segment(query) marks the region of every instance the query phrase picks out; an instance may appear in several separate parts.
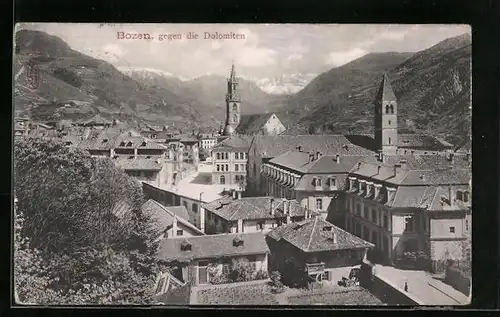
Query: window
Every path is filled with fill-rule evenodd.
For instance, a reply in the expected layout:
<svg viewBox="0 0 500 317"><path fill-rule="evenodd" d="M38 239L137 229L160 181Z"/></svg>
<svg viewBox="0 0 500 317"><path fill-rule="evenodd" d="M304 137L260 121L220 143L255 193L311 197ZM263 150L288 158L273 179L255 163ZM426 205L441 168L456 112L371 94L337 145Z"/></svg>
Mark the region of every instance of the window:
<svg viewBox="0 0 500 317"><path fill-rule="evenodd" d="M356 215L361 216L361 204L358 204L357 206L357 210Z"/></svg>
<svg viewBox="0 0 500 317"><path fill-rule="evenodd" d="M389 105L386 105L385 109L385 113L388 114L389 114Z"/></svg>
<svg viewBox="0 0 500 317"><path fill-rule="evenodd" d="M218 163L216 166L216 169L219 173L220 169L220 165Z"/></svg>
<svg viewBox="0 0 500 317"><path fill-rule="evenodd" d="M220 154L222 153L217 152L216 155L217 160L220 160L221 159Z"/></svg>
<svg viewBox="0 0 500 317"><path fill-rule="evenodd" d="M367 206L364 206L363 214L363 218L368 219L369 215L369 211Z"/></svg>
<svg viewBox="0 0 500 317"><path fill-rule="evenodd" d="M394 112L394 106L392 105L390 105L390 113L393 114Z"/></svg>
<svg viewBox="0 0 500 317"><path fill-rule="evenodd" d="M225 171L229 171L229 166L227 163L225 166Z"/></svg>
<svg viewBox="0 0 500 317"><path fill-rule="evenodd" d="M246 170L246 168L245 164L241 164L241 170L244 171Z"/></svg>
<svg viewBox="0 0 500 317"><path fill-rule="evenodd" d="M183 204L186 209L188 209L188 205L186 201L183 201Z"/></svg>
<svg viewBox="0 0 500 317"><path fill-rule="evenodd" d="M378 239L377 233L376 231L372 231L372 235L371 239L372 237L371 241L372 243L377 245L378 243L377 239Z"/></svg>
<svg viewBox="0 0 500 317"><path fill-rule="evenodd" d="M391 125L391 120L388 120L388 125Z"/></svg>
<svg viewBox="0 0 500 317"><path fill-rule="evenodd" d="M197 211L198 213L198 205L195 203L193 203L192 206L192 211L196 213Z"/></svg>
<svg viewBox="0 0 500 317"><path fill-rule="evenodd" d="M235 114L233 116L233 122L237 122L238 120L238 116L239 115Z"/></svg>
<svg viewBox="0 0 500 317"><path fill-rule="evenodd" d="M166 279L165 278L161 278L158 283L155 293L158 294L162 292L165 284Z"/></svg>
<svg viewBox="0 0 500 317"><path fill-rule="evenodd" d="M376 211L377 210L373 209L371 211L371 221L373 222L377 222L377 216Z"/></svg>
<svg viewBox="0 0 500 317"><path fill-rule="evenodd" d="M329 181L330 181L330 187L336 187L336 179L335 177L331 177Z"/></svg>
<svg viewBox="0 0 500 317"><path fill-rule="evenodd" d="M239 165L237 164L235 164L235 170L236 172L239 171Z"/></svg>
<svg viewBox="0 0 500 317"><path fill-rule="evenodd" d="M235 175L235 180L237 183L240 179L240 176L239 175Z"/></svg>
<svg viewBox="0 0 500 317"><path fill-rule="evenodd" d="M463 194L463 200L464 202L468 202L469 200L469 193L468 191L464 191Z"/></svg>
<svg viewBox="0 0 500 317"><path fill-rule="evenodd" d="M176 234L178 235L176 236L183 236L183 230L177 230Z"/></svg>
<svg viewBox="0 0 500 317"><path fill-rule="evenodd" d="M321 198L317 198L316 201L316 209L319 210L323 210L322 200Z"/></svg>
<svg viewBox="0 0 500 317"><path fill-rule="evenodd" d="M388 140L388 144L391 144L391 138L389 136Z"/></svg>
<svg viewBox="0 0 500 317"><path fill-rule="evenodd" d="M323 186L321 184L321 179L319 178L315 178L314 181L315 187L319 187Z"/></svg>
<svg viewBox="0 0 500 317"><path fill-rule="evenodd" d="M455 228L456 227L453 226L449 227L450 234L451 233L455 233Z"/></svg>
<svg viewBox="0 0 500 317"><path fill-rule="evenodd" d="M220 184L225 184L225 179L224 175L221 175L220 178Z"/></svg>
<svg viewBox="0 0 500 317"><path fill-rule="evenodd" d="M254 172L254 176L256 176L257 172L256 165L255 161L253 165Z"/></svg>
<svg viewBox="0 0 500 317"><path fill-rule="evenodd" d="M465 230L468 231L469 229L469 222L466 218L465 223Z"/></svg>
<svg viewBox="0 0 500 317"><path fill-rule="evenodd" d="M240 175L240 180L243 182L245 180L245 176L244 175Z"/></svg>
<svg viewBox="0 0 500 317"><path fill-rule="evenodd" d="M264 222L258 222L256 226L257 228L257 230L263 230L264 228Z"/></svg>
<svg viewBox="0 0 500 317"><path fill-rule="evenodd" d="M405 231L413 231L414 227L414 221L413 217L409 216L407 217L405 217Z"/></svg>
<svg viewBox="0 0 500 317"><path fill-rule="evenodd" d="M389 229L389 221L388 217L384 215L384 221L383 226L385 229Z"/></svg>
<svg viewBox="0 0 500 317"><path fill-rule="evenodd" d="M456 193L456 199L461 201L463 200L463 196L462 191L458 190Z"/></svg>
<svg viewBox="0 0 500 317"><path fill-rule="evenodd" d="M324 271L321 275L321 279L322 281L326 281L329 280L329 271Z"/></svg>
<svg viewBox="0 0 500 317"><path fill-rule="evenodd" d="M223 274L229 274L230 270L230 264L228 263L224 263L222 267L222 270Z"/></svg>
<svg viewBox="0 0 500 317"><path fill-rule="evenodd" d="M232 107L232 108L235 113L238 109L237 104L234 103Z"/></svg>

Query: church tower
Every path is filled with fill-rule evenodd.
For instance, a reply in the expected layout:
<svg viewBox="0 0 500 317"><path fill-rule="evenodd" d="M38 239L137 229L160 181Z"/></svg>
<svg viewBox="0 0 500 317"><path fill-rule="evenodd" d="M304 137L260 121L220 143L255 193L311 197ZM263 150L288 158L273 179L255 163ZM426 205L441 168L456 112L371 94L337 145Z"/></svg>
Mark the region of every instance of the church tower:
<svg viewBox="0 0 500 317"><path fill-rule="evenodd" d="M375 142L377 150L381 151L385 155L396 155L397 151L398 138L397 127L397 99L391 86L390 82L386 73L384 73L381 84L374 100L375 110L374 126L375 128Z"/></svg>
<svg viewBox="0 0 500 317"><path fill-rule="evenodd" d="M232 66L230 76L227 80L226 106L226 120L224 132L224 135L232 135L234 132L240 121L240 111L241 101L240 96L238 90L238 80L236 76L235 68L233 62Z"/></svg>

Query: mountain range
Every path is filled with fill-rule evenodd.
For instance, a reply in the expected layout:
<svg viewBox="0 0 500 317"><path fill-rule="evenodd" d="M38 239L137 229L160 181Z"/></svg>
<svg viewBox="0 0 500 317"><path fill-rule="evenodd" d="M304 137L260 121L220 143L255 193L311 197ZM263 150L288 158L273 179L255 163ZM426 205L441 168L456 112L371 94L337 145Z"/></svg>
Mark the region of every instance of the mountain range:
<svg viewBox="0 0 500 317"><path fill-rule="evenodd" d="M414 53L397 52L371 53L342 66L334 68L321 74L285 74L277 78L250 78L240 77L240 92L242 99L242 112L248 114L268 112L276 112L291 133L373 133L373 99L383 74L387 72L398 100L398 123L401 130L430 133L442 136L453 142L469 133L470 125L469 109L471 102L471 38L468 33L441 42L427 49ZM88 56L72 49L59 38L39 31L21 30L16 33L16 43L14 63L15 87L15 110L42 120L88 118L98 113L106 117L116 117L123 121L181 125L187 128L218 128L224 120L225 110L226 77L208 74L193 78L181 78L165 71L141 68L117 68L109 63ZM39 73L39 85L33 90L26 81L30 63L34 63ZM67 101L75 101L68 105Z"/></svg>
<svg viewBox="0 0 500 317"><path fill-rule="evenodd" d="M460 36L447 39L427 49L414 53L371 53L344 65L321 74L302 90L288 97L284 102L280 117L289 126L298 129L327 133L373 133L373 118L374 114L373 101L383 73L387 72L398 101L398 126L401 131L431 133L440 136L454 143L467 136L470 132L471 80L471 38L468 33Z"/></svg>

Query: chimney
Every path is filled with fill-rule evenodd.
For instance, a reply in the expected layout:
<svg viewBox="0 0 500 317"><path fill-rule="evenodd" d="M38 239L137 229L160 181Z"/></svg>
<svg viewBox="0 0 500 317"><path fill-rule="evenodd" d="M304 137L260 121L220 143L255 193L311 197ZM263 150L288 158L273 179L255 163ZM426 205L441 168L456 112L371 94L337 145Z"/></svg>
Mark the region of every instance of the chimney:
<svg viewBox="0 0 500 317"><path fill-rule="evenodd" d="M448 153L448 160L451 162L453 162L453 158L454 154L452 153Z"/></svg>
<svg viewBox="0 0 500 317"><path fill-rule="evenodd" d="M422 180L425 181L425 176L426 175L422 174L418 177Z"/></svg>
<svg viewBox="0 0 500 317"><path fill-rule="evenodd" d="M379 175L380 174L381 166L377 166L377 175Z"/></svg>
<svg viewBox="0 0 500 317"><path fill-rule="evenodd" d="M270 201L270 213L273 217L274 215L274 198L271 198Z"/></svg>
<svg viewBox="0 0 500 317"><path fill-rule="evenodd" d="M337 235L333 229L333 228L331 229L332 235L332 239L334 244L337 244L338 242Z"/></svg>
<svg viewBox="0 0 500 317"><path fill-rule="evenodd" d="M288 201L284 199L283 202L283 212L286 216L288 213Z"/></svg>
<svg viewBox="0 0 500 317"><path fill-rule="evenodd" d="M241 192L239 189L237 192L237 199L240 200L241 200Z"/></svg>
<svg viewBox="0 0 500 317"><path fill-rule="evenodd" d="M448 191L449 205L452 206L453 204L452 188L451 186L448 186Z"/></svg>
<svg viewBox="0 0 500 317"><path fill-rule="evenodd" d="M301 152L302 148L300 145L296 147L296 150L300 152Z"/></svg>
<svg viewBox="0 0 500 317"><path fill-rule="evenodd" d="M232 198L235 199L236 199L236 190L233 189L232 192Z"/></svg>
<svg viewBox="0 0 500 317"><path fill-rule="evenodd" d="M336 159L336 163L340 163L340 155L338 154L336 154L335 161Z"/></svg>
<svg viewBox="0 0 500 317"><path fill-rule="evenodd" d="M315 154L313 153L309 153L309 162L315 161L314 160Z"/></svg>
<svg viewBox="0 0 500 317"><path fill-rule="evenodd" d="M177 236L177 218L174 214L172 226L172 236L175 237Z"/></svg>
<svg viewBox="0 0 500 317"><path fill-rule="evenodd" d="M380 162L384 162L384 156L382 150L379 150L378 155L378 159Z"/></svg>
<svg viewBox="0 0 500 317"><path fill-rule="evenodd" d="M320 151L316 151L315 161L316 160L318 160L321 156L321 152Z"/></svg>
<svg viewBox="0 0 500 317"><path fill-rule="evenodd" d="M362 162L358 162L357 165L357 169L359 170L360 169L362 164L360 163Z"/></svg>
<svg viewBox="0 0 500 317"><path fill-rule="evenodd" d="M395 164L394 167L394 176L398 175L396 174L399 173L401 170L401 165L399 164Z"/></svg>
<svg viewBox="0 0 500 317"><path fill-rule="evenodd" d="M405 160L400 160L400 165L402 169L406 169L407 165L407 161Z"/></svg>
<svg viewBox="0 0 500 317"><path fill-rule="evenodd" d="M378 198L377 197L380 191L381 185L379 184L374 184L374 198Z"/></svg>

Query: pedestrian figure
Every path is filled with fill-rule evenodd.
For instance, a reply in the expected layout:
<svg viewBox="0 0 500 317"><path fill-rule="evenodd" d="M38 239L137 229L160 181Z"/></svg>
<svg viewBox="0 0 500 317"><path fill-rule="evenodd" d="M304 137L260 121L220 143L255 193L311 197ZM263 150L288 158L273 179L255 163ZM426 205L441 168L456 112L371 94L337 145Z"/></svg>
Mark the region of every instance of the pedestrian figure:
<svg viewBox="0 0 500 317"><path fill-rule="evenodd" d="M404 286L404 291L407 292L408 292L408 286L406 280Z"/></svg>

